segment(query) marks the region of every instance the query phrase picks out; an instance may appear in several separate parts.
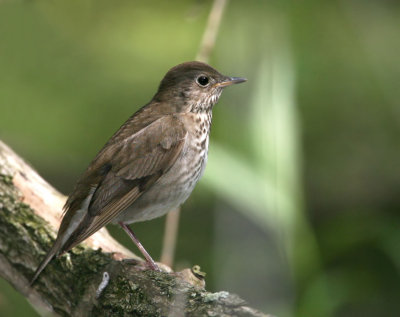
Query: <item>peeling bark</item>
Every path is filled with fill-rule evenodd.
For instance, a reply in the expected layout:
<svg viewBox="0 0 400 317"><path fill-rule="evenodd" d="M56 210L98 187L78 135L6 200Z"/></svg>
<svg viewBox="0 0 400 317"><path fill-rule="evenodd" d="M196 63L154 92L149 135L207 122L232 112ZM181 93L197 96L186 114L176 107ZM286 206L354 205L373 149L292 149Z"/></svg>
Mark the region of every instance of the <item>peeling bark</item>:
<svg viewBox="0 0 400 317"><path fill-rule="evenodd" d="M73 316L231 316L268 316L247 306L245 302L235 295L226 292L210 293L205 290L201 274L193 270L187 269L181 272L157 272L145 270L140 259L118 243L103 228L82 244L51 262L32 287L28 283L34 271L53 242L61 219L61 209L66 199L46 182L28 165L0 140L0 275L28 299L42 315Z"/></svg>

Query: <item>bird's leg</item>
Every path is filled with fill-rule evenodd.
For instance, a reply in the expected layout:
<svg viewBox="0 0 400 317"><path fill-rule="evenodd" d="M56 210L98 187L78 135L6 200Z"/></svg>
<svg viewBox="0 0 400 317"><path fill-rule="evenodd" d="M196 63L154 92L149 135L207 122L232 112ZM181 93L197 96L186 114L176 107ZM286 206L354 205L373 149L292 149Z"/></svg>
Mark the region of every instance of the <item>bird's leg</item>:
<svg viewBox="0 0 400 317"><path fill-rule="evenodd" d="M119 224L129 236L138 248L145 258L148 264L152 270L160 271L159 267L157 265L154 260L153 260L149 254L145 249L132 230L129 226L122 222L119 222Z"/></svg>

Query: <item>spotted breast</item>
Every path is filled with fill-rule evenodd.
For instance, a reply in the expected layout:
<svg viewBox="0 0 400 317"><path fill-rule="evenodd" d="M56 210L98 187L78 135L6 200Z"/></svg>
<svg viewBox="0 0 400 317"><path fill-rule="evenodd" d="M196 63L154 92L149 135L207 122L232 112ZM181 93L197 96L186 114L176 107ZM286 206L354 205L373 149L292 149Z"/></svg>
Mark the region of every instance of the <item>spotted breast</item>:
<svg viewBox="0 0 400 317"><path fill-rule="evenodd" d="M179 206L188 198L204 171L207 161L209 138L212 116L211 110L208 112L179 114L179 118L183 123L188 133L186 141L182 152L175 165L153 185L151 189L146 192L136 201L134 205L128 208L123 212L113 221L114 223L123 222L131 223L144 221L159 217L165 214L169 211Z"/></svg>

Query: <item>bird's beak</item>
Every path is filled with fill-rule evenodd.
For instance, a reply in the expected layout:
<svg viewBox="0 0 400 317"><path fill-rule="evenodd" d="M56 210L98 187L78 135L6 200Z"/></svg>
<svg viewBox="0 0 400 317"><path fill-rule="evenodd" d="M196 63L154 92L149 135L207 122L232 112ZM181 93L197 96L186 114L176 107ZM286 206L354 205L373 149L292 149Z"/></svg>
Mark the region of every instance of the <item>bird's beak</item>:
<svg viewBox="0 0 400 317"><path fill-rule="evenodd" d="M246 78L236 77L225 77L224 80L215 84L215 87L224 87L229 86L234 84L238 84L244 82L248 81L247 80Z"/></svg>

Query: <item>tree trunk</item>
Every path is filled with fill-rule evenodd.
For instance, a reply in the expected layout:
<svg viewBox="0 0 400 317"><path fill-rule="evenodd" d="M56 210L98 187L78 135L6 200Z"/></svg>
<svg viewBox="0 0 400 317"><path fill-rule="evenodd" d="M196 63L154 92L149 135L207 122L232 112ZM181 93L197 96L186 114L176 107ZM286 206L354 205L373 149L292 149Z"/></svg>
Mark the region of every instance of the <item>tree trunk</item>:
<svg viewBox="0 0 400 317"><path fill-rule="evenodd" d="M187 269L177 273L158 272L145 270L140 259L118 243L103 229L96 233L82 244L51 262L31 288L29 282L37 266L54 241L61 218L61 210L66 199L46 182L28 165L0 140L0 274L31 302L40 313L44 315L77 316L226 316L268 316L247 306L241 298L226 292L210 293L204 290L204 281L201 273L194 269Z"/></svg>

